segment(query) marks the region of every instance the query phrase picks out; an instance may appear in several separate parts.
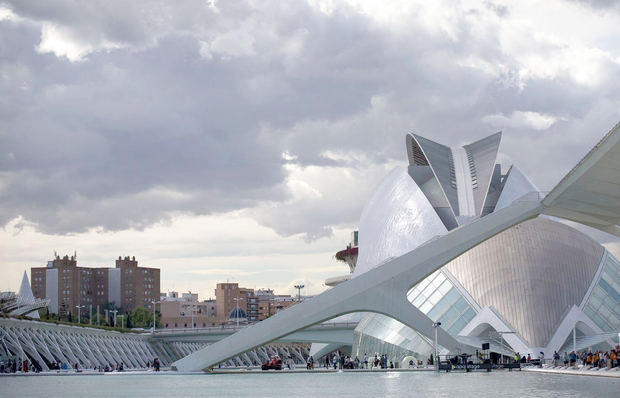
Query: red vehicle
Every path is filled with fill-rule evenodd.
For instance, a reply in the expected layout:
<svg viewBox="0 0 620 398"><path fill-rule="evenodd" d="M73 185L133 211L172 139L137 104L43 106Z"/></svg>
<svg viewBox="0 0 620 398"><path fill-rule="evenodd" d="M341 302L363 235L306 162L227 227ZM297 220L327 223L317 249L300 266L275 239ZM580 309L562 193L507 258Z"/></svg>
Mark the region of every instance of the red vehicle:
<svg viewBox="0 0 620 398"><path fill-rule="evenodd" d="M268 370L272 369L277 370L282 370L282 361L278 356L274 356L271 360L272 361L267 361L263 363L262 362L261 369L264 370Z"/></svg>

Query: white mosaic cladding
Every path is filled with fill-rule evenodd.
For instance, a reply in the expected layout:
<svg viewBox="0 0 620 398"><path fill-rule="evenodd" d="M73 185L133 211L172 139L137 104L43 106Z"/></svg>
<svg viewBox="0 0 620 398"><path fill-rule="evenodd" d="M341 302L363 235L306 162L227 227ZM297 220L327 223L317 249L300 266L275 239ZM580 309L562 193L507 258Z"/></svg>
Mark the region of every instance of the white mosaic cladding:
<svg viewBox="0 0 620 398"><path fill-rule="evenodd" d="M595 274L604 251L600 245L582 233L563 224L543 218L537 218L523 223L499 234L445 265L481 306L493 306L531 346L545 346L566 309L572 305L579 305Z"/></svg>
<svg viewBox="0 0 620 398"><path fill-rule="evenodd" d="M434 236L443 235L446 231L445 227L423 193L404 168L396 167L381 182L364 208L360 221L359 230L359 252L357 264L353 276L353 278L375 267L389 258L399 256L414 249Z"/></svg>

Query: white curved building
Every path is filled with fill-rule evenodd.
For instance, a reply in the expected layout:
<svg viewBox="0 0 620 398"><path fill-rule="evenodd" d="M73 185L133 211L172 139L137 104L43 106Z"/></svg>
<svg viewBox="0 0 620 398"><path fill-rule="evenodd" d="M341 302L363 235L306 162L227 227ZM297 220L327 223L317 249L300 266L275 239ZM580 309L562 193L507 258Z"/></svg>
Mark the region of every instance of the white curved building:
<svg viewBox="0 0 620 398"><path fill-rule="evenodd" d="M542 216L507 229L456 258L416 285L407 295L410 302L434 322L441 322L441 328L460 341L475 347L491 338L492 350L509 354L512 350L536 356L541 351L548 355L574 344L587 347L598 344L613 344L620 329L620 267L618 261L599 244L578 230ZM408 134L406 140L409 162L408 170L396 168L380 182L364 209L360 221L359 255L353 278L394 258L416 249L420 245L461 225L505 207L515 200L538 190L518 168L513 165L505 175L495 162L501 138L501 132L462 147L448 147L416 135ZM385 353L396 361L408 356L424 359L433 351L433 343L429 338L383 314L367 314L356 329L352 350L354 355ZM574 333L580 342L573 341L573 322L564 322L575 317L579 319ZM503 338L493 332L502 332Z"/></svg>
<svg viewBox="0 0 620 398"><path fill-rule="evenodd" d="M513 355L514 351L535 356L542 351L548 356L565 348L580 349L615 344L620 330L620 264L596 242L580 232L556 221L555 216L620 236L620 122L547 194L539 193L524 174L513 165L505 175L495 163L501 137L499 133L462 147L448 147L415 135L407 135L408 169L395 169L379 184L364 210L360 221L358 262L351 279L284 311L175 362L171 368L181 371L206 370L241 353L321 322L351 313L364 313L351 342L354 355L384 353L396 363L410 357L422 359L431 352L431 339L436 338L443 351L452 355L481 349L482 343L489 343L492 352Z"/></svg>

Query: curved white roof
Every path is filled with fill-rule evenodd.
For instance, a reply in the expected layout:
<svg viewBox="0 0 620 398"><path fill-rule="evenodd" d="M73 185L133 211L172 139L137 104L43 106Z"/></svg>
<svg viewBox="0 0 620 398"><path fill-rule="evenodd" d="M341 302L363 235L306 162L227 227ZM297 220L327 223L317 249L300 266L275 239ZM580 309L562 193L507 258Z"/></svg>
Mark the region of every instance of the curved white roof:
<svg viewBox="0 0 620 398"><path fill-rule="evenodd" d="M609 132L554 188L543 200L545 207L545 214L556 216L581 223L615 235L620 237L620 122L609 131Z"/></svg>
<svg viewBox="0 0 620 398"><path fill-rule="evenodd" d="M406 134L406 144L409 162L409 172L419 186L423 186L431 177L431 173L441 190L456 220L460 220L459 224L482 214L493 175L498 151L501 140L501 131L461 147L449 147L415 134ZM447 215L442 214L442 219L449 229L457 226L446 219ZM429 199L436 208L437 200L434 193ZM424 194L430 194L425 189Z"/></svg>
<svg viewBox="0 0 620 398"><path fill-rule="evenodd" d="M538 192L537 188L529 179L526 175L522 173L514 164L509 170L501 193L493 211L496 211L507 206L515 200L531 192Z"/></svg>
<svg viewBox="0 0 620 398"><path fill-rule="evenodd" d="M362 212L359 227L359 254L353 278L375 267L390 258L399 256L414 249L436 235L442 235L447 232L445 227L421 190L412 179L404 168L397 167L390 172L379 184L366 204Z"/></svg>
<svg viewBox="0 0 620 398"><path fill-rule="evenodd" d="M491 238L446 264L447 268L481 307L492 306L519 334L532 347L545 347L568 307L580 304L600 264L604 251L602 246L584 234L566 225L540 216L511 228Z"/></svg>

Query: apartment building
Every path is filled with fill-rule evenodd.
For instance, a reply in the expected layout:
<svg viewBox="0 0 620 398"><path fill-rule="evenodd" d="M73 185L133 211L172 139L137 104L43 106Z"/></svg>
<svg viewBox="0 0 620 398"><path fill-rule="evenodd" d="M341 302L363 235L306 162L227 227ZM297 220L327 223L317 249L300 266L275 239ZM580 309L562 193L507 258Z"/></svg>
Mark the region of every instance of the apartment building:
<svg viewBox="0 0 620 398"><path fill-rule="evenodd" d="M252 322L258 321L258 308L257 301L254 295L254 289L239 287L238 283L226 283L218 283L216 286L215 293L218 317L220 323L224 323L228 321L231 312L238 306L247 314L247 321Z"/></svg>
<svg viewBox="0 0 620 398"><path fill-rule="evenodd" d="M89 267L81 267L77 265L77 255L72 256L56 257L47 263L47 267L31 267L31 288L35 297L51 299L48 309L51 314L59 314L64 315L70 312L75 316L79 307L104 307L110 302L116 307L120 307L122 313L128 313L140 305L152 309L151 303L159 298L160 282L160 270L156 268L139 267L135 257L119 257L116 261L115 268Z"/></svg>
<svg viewBox="0 0 620 398"><path fill-rule="evenodd" d="M216 306L216 300L211 299L207 300L199 301L198 294L192 293L182 293L180 297L177 292L169 292L166 296L163 292L160 297L160 308L161 316L160 321L161 327L168 329L183 328L200 328L217 326L218 322Z"/></svg>

